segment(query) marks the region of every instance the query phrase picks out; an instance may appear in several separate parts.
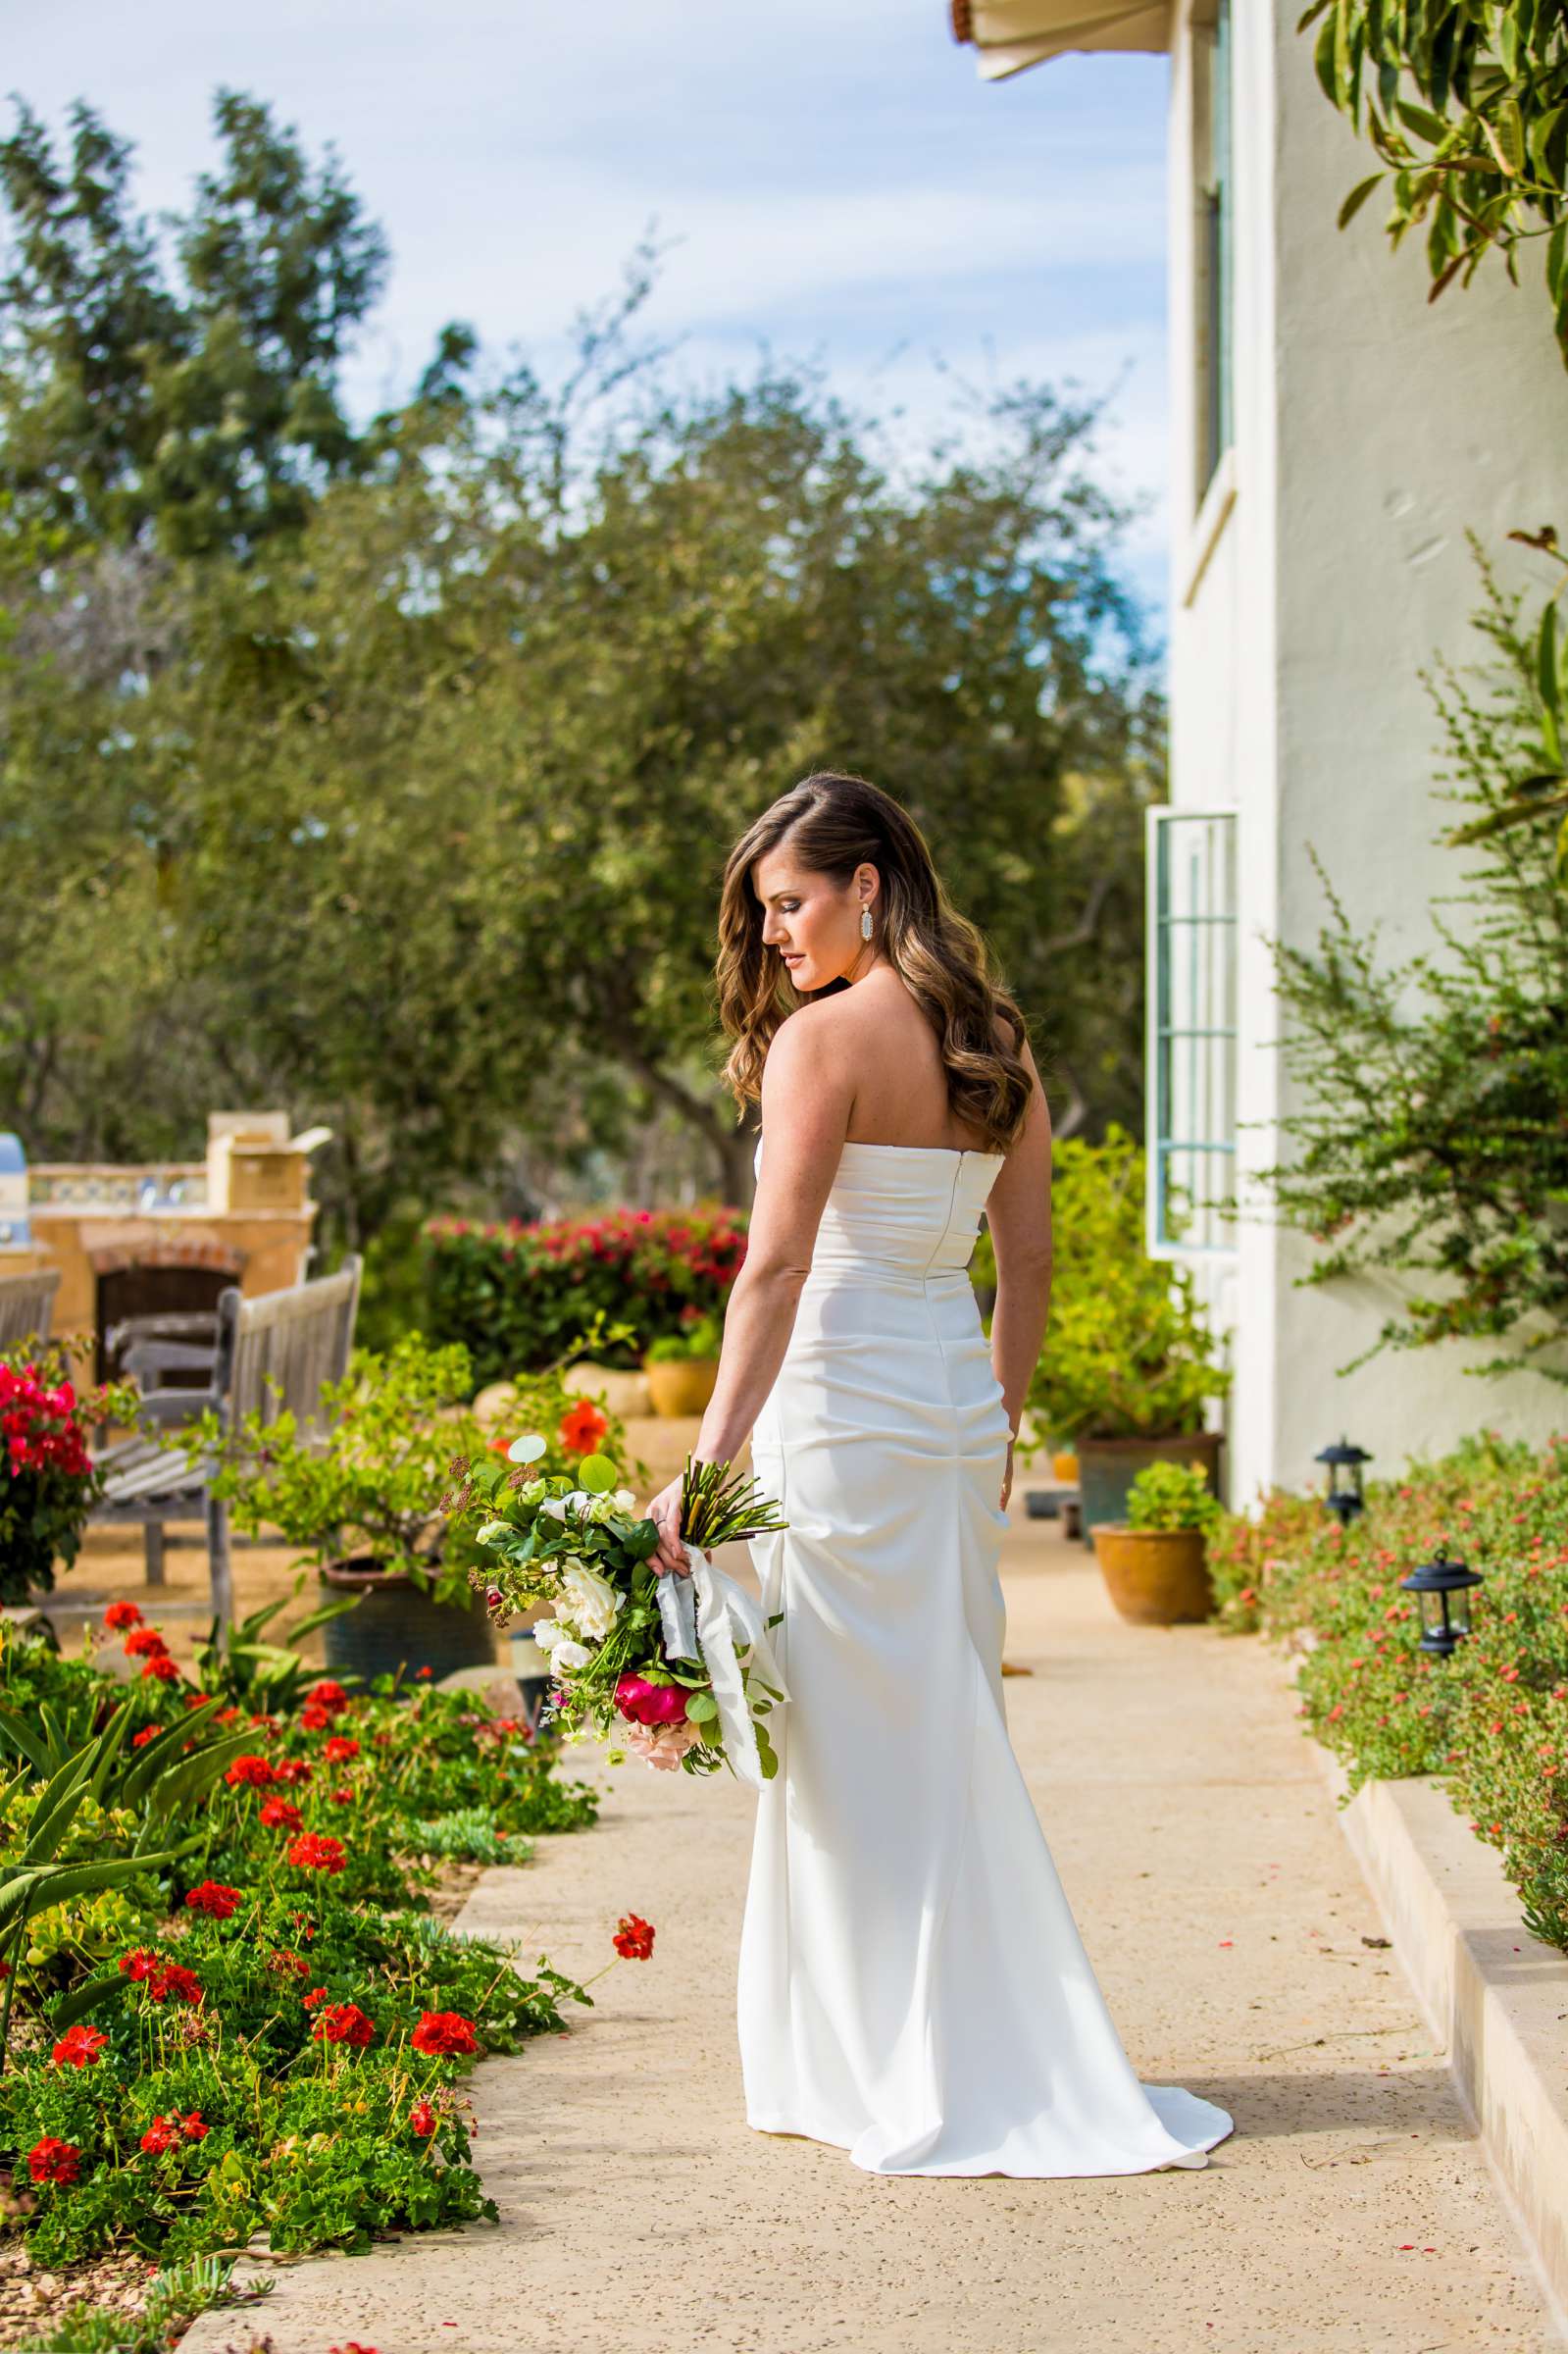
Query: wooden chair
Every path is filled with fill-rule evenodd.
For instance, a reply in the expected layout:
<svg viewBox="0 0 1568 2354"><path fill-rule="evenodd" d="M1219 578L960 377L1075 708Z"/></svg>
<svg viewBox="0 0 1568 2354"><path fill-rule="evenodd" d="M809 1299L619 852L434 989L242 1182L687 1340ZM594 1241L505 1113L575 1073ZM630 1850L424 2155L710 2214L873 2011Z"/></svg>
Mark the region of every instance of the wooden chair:
<svg viewBox="0 0 1568 2354"><path fill-rule="evenodd" d="M211 1407L226 1430L234 1430L254 1411L267 1423L285 1410L295 1415L301 1433L325 1441L328 1430L322 1388L345 1374L352 1348L363 1263L356 1254L334 1274L247 1300L232 1286L220 1296L216 1352L209 1388L152 1387L143 1394L143 1409L165 1428L177 1427ZM166 1535L167 1523L203 1519L209 1560L213 1610L226 1627L233 1616L228 1504L210 1494L212 1466L139 1437L101 1457L108 1487L93 1518L106 1524L139 1523L143 1526L147 1583L165 1583L165 1550L170 1544L199 1542ZM156 1370L166 1354L170 1366L188 1366L194 1353L177 1343L148 1340L137 1349L145 1370Z"/></svg>
<svg viewBox="0 0 1568 2354"><path fill-rule="evenodd" d="M8 1349L30 1339L48 1341L55 1299L61 1280L61 1269L54 1267L0 1275L0 1349Z"/></svg>

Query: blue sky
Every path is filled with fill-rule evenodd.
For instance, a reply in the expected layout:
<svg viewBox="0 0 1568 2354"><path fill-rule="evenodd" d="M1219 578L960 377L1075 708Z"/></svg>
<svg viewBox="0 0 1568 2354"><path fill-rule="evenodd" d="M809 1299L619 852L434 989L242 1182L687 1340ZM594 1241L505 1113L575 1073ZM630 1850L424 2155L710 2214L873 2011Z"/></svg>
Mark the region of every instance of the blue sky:
<svg viewBox="0 0 1568 2354"><path fill-rule="evenodd" d="M912 430L939 420L952 396L943 369L979 385L1031 375L1115 398L1100 438L1099 471L1120 490L1158 502L1128 541L1132 578L1157 613L1164 607L1164 58L1069 57L1001 84L985 84L947 32L945 0L268 0L237 9L203 0L55 0L46 13L11 0L6 82L53 121L80 94L138 144L144 202L177 204L208 155L210 92L224 82L267 98L316 145L331 140L394 248L389 292L355 363L354 391L366 404L405 390L445 319L469 318L488 342L549 357L574 310L613 286L622 261L651 221L671 245L650 320L681 342L679 366L704 381L753 365L760 350L816 360L848 399L900 405Z"/></svg>

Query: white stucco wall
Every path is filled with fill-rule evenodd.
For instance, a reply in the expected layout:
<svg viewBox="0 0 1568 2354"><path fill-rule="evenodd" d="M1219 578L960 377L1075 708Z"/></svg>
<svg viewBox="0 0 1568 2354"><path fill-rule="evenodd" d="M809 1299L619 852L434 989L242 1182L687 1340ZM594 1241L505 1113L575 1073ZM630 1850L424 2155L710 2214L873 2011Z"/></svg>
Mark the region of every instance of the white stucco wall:
<svg viewBox="0 0 1568 2354"><path fill-rule="evenodd" d="M1192 505L1192 295L1189 40L1180 19L1172 58L1173 800L1238 809L1241 1166L1279 1157L1273 1123L1283 1084L1265 933L1309 947L1327 908L1306 851L1317 848L1355 922L1377 926L1391 959L1433 943L1429 900L1458 887L1463 857L1433 841L1445 810L1431 794L1437 721L1417 672L1440 650L1465 662L1478 647L1466 623L1479 592L1465 531L1479 535L1506 578L1539 578L1507 530L1551 519L1568 528L1568 384L1530 267L1518 291L1494 269L1430 306L1422 253L1389 254L1376 198L1342 234L1335 215L1370 155L1317 90L1295 0L1234 0L1236 178L1234 504L1193 588L1201 536L1181 528ZM1290 1283L1311 1253L1305 1240L1249 1217L1217 1299L1235 1317L1236 1393L1229 1415L1233 1502L1273 1478L1300 1485L1319 1447L1345 1427L1387 1466L1486 1424L1539 1436L1568 1422L1568 1399L1535 1377L1485 1383L1463 1378L1464 1349L1388 1354L1347 1379L1335 1370L1372 1337L1392 1297L1384 1282L1300 1291Z"/></svg>

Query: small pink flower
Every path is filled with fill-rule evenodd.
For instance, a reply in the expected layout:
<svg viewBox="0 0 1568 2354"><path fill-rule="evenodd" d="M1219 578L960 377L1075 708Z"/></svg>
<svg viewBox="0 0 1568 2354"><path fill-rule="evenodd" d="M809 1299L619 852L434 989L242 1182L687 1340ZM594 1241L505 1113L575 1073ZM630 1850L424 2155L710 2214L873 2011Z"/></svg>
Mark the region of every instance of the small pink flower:
<svg viewBox="0 0 1568 2354"><path fill-rule="evenodd" d="M663 1770L678 1769L685 1753L700 1740L699 1727L683 1719L678 1722L653 1725L630 1724L625 1737L628 1749L642 1757L651 1766Z"/></svg>

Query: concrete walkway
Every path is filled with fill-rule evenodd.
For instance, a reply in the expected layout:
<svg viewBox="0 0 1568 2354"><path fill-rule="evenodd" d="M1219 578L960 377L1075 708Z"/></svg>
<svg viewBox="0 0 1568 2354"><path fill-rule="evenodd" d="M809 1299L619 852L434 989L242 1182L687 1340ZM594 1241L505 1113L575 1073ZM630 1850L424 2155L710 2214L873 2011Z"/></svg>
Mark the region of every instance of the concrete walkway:
<svg viewBox="0 0 1568 2354"><path fill-rule="evenodd" d="M1007 1548L1008 1660L1034 1671L1006 1682L1011 1734L1099 1978L1138 2073L1217 2099L1238 2122L1205 2170L1071 2180L877 2178L824 2145L752 2132L743 2122L733 2016L736 1932L749 1856L752 1800L737 1786L593 1766L611 1793L595 1831L540 1841L534 1867L487 1874L462 1918L585 1978L607 1959L617 1915L634 1909L657 1926L653 1961L616 1965L575 2030L484 2067L477 2079L483 2171L503 2225L284 2270L255 2324L279 2354L321 2354L353 2338L382 2354L624 2354L708 2348L748 2354L1441 2354L1471 2348L1543 2349L1560 2343L1393 1956L1345 1845L1283 1669L1252 1640L1126 1626L1109 1608L1091 1559L1044 1525L1020 1520ZM247 2320L230 2314L197 2324L185 2354L249 2345Z"/></svg>

